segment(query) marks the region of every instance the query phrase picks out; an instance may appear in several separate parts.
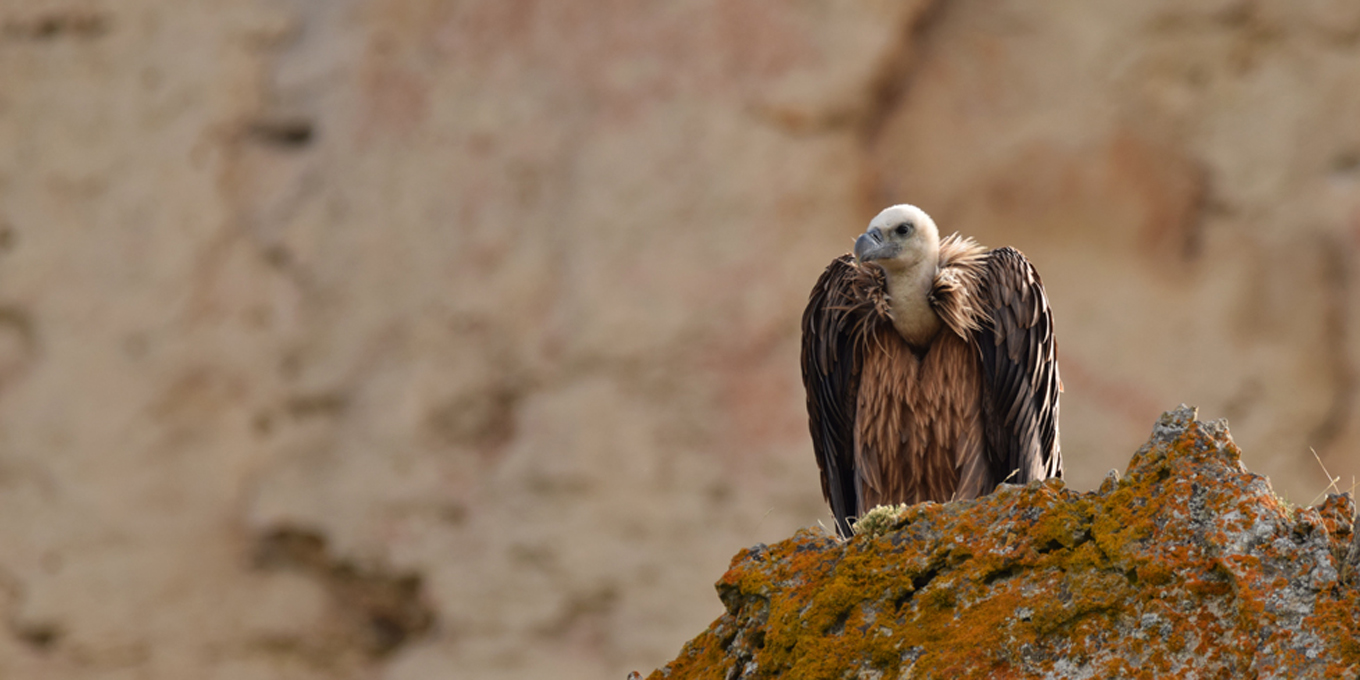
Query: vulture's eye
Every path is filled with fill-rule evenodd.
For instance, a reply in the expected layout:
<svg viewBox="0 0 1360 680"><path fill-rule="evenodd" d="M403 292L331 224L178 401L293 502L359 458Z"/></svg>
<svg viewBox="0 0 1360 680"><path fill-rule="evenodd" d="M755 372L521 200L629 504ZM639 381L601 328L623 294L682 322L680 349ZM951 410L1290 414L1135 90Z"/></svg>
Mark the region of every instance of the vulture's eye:
<svg viewBox="0 0 1360 680"><path fill-rule="evenodd" d="M895 229L896 234L901 236L905 236L910 233L914 226L909 222L905 222L897 226Z"/></svg>

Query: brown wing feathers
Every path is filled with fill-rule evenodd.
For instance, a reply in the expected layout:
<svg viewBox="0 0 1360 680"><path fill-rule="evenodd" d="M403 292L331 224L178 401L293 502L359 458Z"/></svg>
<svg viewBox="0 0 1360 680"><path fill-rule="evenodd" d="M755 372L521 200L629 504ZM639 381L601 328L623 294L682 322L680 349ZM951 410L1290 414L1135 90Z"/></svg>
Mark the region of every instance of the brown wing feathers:
<svg viewBox="0 0 1360 680"><path fill-rule="evenodd" d="M864 274L852 264L853 256L845 255L833 261L819 278L813 289L802 320L802 369L807 395L810 428L824 496L837 520L838 529L843 536L850 536L849 518L859 516L860 511L857 499L853 436L859 383L859 368L854 329L861 324L866 311L862 298L855 293L868 284L859 280Z"/></svg>
<svg viewBox="0 0 1360 680"><path fill-rule="evenodd" d="M984 408L988 456L997 482L1021 483L1063 474L1058 431L1059 379L1051 315L1039 275L1021 253L1009 247L990 251L978 296L989 320L974 334L984 374Z"/></svg>

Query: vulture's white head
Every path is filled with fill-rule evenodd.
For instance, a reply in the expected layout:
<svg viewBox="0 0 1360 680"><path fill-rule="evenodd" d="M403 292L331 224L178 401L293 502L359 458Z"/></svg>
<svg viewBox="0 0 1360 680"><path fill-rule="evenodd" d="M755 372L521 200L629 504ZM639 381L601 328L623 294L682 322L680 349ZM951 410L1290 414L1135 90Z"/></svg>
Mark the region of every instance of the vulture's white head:
<svg viewBox="0 0 1360 680"><path fill-rule="evenodd" d="M870 223L867 230L855 241L854 252L859 263L873 262L883 267L891 275L918 269L922 263L928 263L932 277L938 261L940 240L938 230L934 222L925 212L913 205L902 204L889 207L878 214Z"/></svg>
<svg viewBox="0 0 1360 680"><path fill-rule="evenodd" d="M929 297L938 268L940 241L938 230L932 219L922 209L902 203L883 210L871 221L867 230L855 241L854 252L858 264L871 263L882 267L886 275L886 284L894 327L913 347L923 347L929 344L939 331L942 322L930 304Z"/></svg>

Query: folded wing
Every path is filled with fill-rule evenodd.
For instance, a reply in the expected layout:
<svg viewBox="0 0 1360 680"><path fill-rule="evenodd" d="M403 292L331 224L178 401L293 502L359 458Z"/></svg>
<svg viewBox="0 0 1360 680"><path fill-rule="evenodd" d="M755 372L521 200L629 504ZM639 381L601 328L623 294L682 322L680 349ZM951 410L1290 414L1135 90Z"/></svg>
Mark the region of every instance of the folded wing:
<svg viewBox="0 0 1360 680"><path fill-rule="evenodd" d="M848 254L835 259L819 278L812 291L802 319L802 370L806 390L810 429L825 499L831 507L841 536L850 536L850 521L861 513L857 501L854 436L861 364L858 349L870 317L877 312L864 293L866 286L874 285L869 273L854 266L853 256Z"/></svg>
<svg viewBox="0 0 1360 680"><path fill-rule="evenodd" d="M1021 483L1063 475L1058 426L1060 381L1051 313L1040 277L1028 260L1017 250L1007 247L990 251L980 282L977 303L985 320L973 334L983 367L985 440L994 483Z"/></svg>

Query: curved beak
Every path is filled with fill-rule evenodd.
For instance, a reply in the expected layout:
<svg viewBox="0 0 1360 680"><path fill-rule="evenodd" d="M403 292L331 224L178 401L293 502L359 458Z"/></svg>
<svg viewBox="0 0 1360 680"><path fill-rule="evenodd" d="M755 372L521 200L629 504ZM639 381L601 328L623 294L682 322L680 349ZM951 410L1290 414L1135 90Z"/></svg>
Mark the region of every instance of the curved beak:
<svg viewBox="0 0 1360 680"><path fill-rule="evenodd" d="M857 262L862 263L874 260L890 258L896 255L901 246L884 242L882 231L876 227L867 231L856 239L854 246L854 252Z"/></svg>

